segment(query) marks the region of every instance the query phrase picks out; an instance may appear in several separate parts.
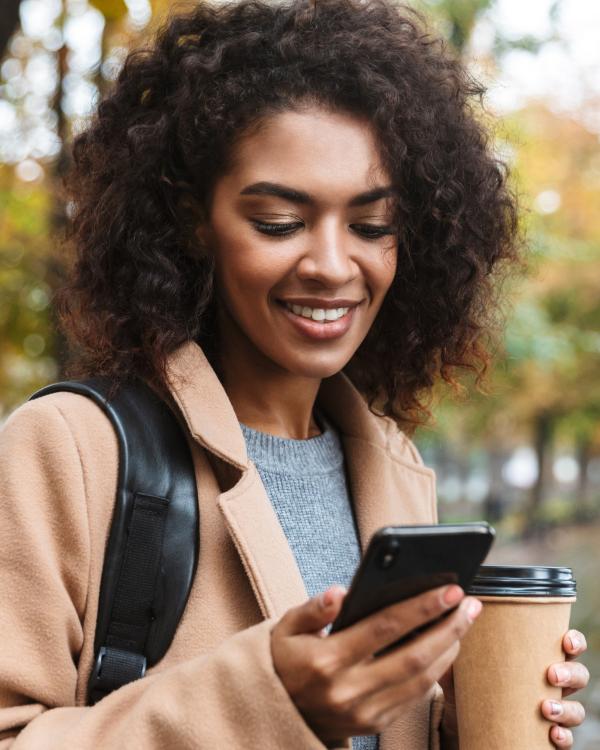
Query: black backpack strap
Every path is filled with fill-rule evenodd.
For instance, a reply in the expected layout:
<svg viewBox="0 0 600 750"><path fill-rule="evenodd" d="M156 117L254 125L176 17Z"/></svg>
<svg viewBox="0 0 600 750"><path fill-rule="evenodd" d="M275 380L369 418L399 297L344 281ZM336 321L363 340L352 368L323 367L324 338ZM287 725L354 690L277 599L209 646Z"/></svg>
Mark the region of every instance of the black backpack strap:
<svg viewBox="0 0 600 750"><path fill-rule="evenodd" d="M88 686L88 701L93 704L115 689L144 675L146 668L158 662L169 647L186 604L196 569L199 550L199 511L194 466L184 429L168 404L141 380L121 386L115 398L109 401L107 397L111 383L108 378L91 378L83 381L65 381L46 386L32 395L29 400L59 391L69 391L91 398L104 410L114 426L119 442L119 466L117 496L106 550L101 583L95 639L95 663Z"/></svg>

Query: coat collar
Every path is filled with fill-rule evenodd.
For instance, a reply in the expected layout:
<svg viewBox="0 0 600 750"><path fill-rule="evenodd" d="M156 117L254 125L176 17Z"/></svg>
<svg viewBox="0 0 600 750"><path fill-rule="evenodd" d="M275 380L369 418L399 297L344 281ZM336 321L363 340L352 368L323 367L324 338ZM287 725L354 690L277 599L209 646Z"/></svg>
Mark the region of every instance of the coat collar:
<svg viewBox="0 0 600 750"><path fill-rule="evenodd" d="M187 341L170 356L167 366L171 394L179 407L192 436L204 447L226 462L242 470L248 468L248 459L244 438L231 403L221 383L202 350L194 341ZM385 449L387 439L377 419L369 410L363 398L348 378L341 372L323 381L318 396L319 404L344 436L359 438Z"/></svg>
<svg viewBox="0 0 600 750"><path fill-rule="evenodd" d="M167 363L167 373L171 394L181 411L192 437L209 451L221 459L239 469L244 470L248 468L248 460L244 438L232 405L220 381L199 345L192 341L188 341L171 354Z"/></svg>

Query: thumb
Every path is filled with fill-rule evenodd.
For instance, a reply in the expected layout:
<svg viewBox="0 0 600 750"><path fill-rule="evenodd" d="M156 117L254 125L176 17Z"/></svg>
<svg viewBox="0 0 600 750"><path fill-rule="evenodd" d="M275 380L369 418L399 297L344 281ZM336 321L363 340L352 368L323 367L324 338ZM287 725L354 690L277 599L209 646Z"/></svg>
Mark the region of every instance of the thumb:
<svg viewBox="0 0 600 750"><path fill-rule="evenodd" d="M330 587L324 592L310 599L300 606L291 609L282 617L280 634L293 635L318 632L333 621L339 613L346 591L344 587L339 585L335 585Z"/></svg>

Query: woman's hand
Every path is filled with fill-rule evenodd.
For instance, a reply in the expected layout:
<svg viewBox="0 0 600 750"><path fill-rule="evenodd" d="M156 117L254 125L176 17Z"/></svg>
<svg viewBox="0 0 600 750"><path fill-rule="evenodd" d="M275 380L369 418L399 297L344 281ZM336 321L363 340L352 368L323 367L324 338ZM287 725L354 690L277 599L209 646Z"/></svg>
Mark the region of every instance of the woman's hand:
<svg viewBox="0 0 600 750"><path fill-rule="evenodd" d="M444 696L444 705L442 718L440 726L440 739L443 750L458 750L459 746L458 735L458 727L455 695L453 673L452 665L446 673L442 675L438 681L442 689Z"/></svg>
<svg viewBox="0 0 600 750"><path fill-rule="evenodd" d="M562 645L567 661L551 665L547 672L547 678L549 683L563 688L562 694L563 698L570 695L576 691L587 686L589 679L589 673L585 665L572 661L586 651L587 645L583 634L575 630L569 630L564 636ZM573 735L568 727L575 727L582 723L585 717L585 710L579 701L566 701L544 700L541 707L542 714L554 724L550 731L550 737L556 748L571 748L573 743Z"/></svg>
<svg viewBox="0 0 600 750"><path fill-rule="evenodd" d="M342 587L333 587L302 605L289 610L273 628L271 642L274 667L287 691L307 723L324 744L335 745L352 736L378 734L399 717L408 703L425 695L456 658L460 641L480 612L481 604L477 599L466 597L460 587L451 585L435 589L384 609L343 630L326 637L323 628L334 620L340 610L345 593ZM460 606L447 617L389 653L373 659L373 654L394 643L405 634L445 613L460 602Z"/></svg>

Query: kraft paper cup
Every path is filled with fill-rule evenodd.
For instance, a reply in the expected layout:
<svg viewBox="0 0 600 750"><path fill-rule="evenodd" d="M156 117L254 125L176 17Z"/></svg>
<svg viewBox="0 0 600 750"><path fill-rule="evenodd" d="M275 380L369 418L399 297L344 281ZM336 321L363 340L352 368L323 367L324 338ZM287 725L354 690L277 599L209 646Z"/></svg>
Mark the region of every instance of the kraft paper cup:
<svg viewBox="0 0 600 750"><path fill-rule="evenodd" d="M477 596L483 603L483 610L462 641L460 654L453 666L460 750L549 750L554 747L549 738L550 722L542 716L540 708L544 699L561 699L562 689L549 685L546 672L551 664L563 661L562 638L568 629L572 603L576 601L576 585L570 568L531 566L490 566L481 567L468 593Z"/></svg>

